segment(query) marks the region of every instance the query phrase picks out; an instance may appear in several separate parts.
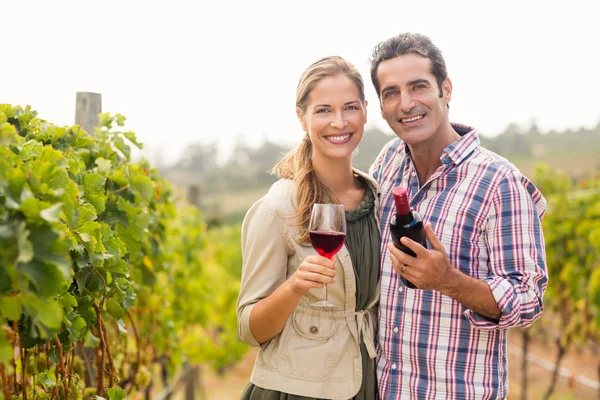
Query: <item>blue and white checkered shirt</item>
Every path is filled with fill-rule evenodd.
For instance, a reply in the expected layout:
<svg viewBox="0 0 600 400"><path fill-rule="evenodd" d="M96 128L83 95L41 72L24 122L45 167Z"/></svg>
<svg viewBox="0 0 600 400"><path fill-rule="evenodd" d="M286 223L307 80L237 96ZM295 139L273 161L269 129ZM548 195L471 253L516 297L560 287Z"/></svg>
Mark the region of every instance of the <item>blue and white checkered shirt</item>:
<svg viewBox="0 0 600 400"><path fill-rule="evenodd" d="M545 199L533 184L505 159L481 147L475 130L464 125L452 124L461 137L445 149L440 159L442 164L429 180L421 187L407 146L398 138L386 144L370 171L381 186L382 269L377 372L381 399L505 399L508 395L506 336L508 328L515 326L528 326L543 313L542 299L547 283L544 242L541 221L545 208ZM406 288L393 270L386 246L390 239L389 222L394 212L392 189L401 184L408 190L411 207L423 216L424 223L430 222L436 235L444 246L452 265L467 275L487 282L502 313L500 321L492 321L468 309L453 299L438 292Z"/></svg>

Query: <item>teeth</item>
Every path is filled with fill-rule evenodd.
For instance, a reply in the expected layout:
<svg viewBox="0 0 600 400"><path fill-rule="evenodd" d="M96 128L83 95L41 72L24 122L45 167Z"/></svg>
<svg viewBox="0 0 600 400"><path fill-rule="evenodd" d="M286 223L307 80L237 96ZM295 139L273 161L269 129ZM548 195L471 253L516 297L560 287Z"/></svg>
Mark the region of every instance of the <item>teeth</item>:
<svg viewBox="0 0 600 400"><path fill-rule="evenodd" d="M400 121L404 123L416 121L417 120L423 118L423 115L418 115L413 117L407 118L400 119L402 120Z"/></svg>
<svg viewBox="0 0 600 400"><path fill-rule="evenodd" d="M347 135L339 136L327 136L327 138L329 141L336 142L342 142L346 140L350 137L350 134L345 134Z"/></svg>

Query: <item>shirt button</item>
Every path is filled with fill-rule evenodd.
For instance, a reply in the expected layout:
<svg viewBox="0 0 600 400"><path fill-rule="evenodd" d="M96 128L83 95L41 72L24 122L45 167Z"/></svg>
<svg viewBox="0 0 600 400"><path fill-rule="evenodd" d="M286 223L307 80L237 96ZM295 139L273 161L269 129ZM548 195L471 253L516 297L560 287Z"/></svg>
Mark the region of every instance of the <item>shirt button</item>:
<svg viewBox="0 0 600 400"><path fill-rule="evenodd" d="M398 327L394 327L394 333L398 333Z"/></svg>
<svg viewBox="0 0 600 400"><path fill-rule="evenodd" d="M312 326L310 327L310 331L312 334L316 334L318 332L318 328L316 326Z"/></svg>
<svg viewBox="0 0 600 400"><path fill-rule="evenodd" d="M395 363L393 363L391 367L394 371L397 367Z"/></svg>
<svg viewBox="0 0 600 400"><path fill-rule="evenodd" d="M413 177L416 176L416 172L413 171L412 174Z"/></svg>

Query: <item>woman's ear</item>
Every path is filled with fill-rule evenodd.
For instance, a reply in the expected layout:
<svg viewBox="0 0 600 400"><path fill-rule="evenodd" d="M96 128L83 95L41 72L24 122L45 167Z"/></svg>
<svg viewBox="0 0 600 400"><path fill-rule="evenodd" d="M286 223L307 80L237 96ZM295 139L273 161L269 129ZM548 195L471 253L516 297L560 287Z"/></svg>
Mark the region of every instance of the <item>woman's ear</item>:
<svg viewBox="0 0 600 400"><path fill-rule="evenodd" d="M304 113L300 107L296 107L296 113L299 121L302 127L302 129L306 132L308 132L307 125L305 120Z"/></svg>
<svg viewBox="0 0 600 400"><path fill-rule="evenodd" d="M363 105L364 111L365 123L366 125L367 119L367 110L368 102L366 99L364 102L364 107Z"/></svg>

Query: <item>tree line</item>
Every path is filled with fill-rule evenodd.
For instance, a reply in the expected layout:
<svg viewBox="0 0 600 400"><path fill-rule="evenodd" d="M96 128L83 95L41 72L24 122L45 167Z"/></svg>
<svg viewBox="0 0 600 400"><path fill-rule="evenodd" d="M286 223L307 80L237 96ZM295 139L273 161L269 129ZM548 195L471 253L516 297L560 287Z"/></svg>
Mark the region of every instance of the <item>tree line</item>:
<svg viewBox="0 0 600 400"><path fill-rule="evenodd" d="M581 179L589 177L591 173L600 169L600 160L596 159L600 151L600 123L592 129L587 129L541 132L534 122L527 128L514 124L509 124L502 134L492 137L480 133L480 140L483 146L507 158L514 163L527 175L533 175L536 163L544 163L559 168L575 179ZM161 171L166 178L176 185L186 186L193 185L209 188L212 193L237 191L260 187L266 187L273 183L277 178L269 173L271 169L290 148L267 140L260 147L251 147L241 141L236 142L228 159L223 164L217 161L218 149L216 143L206 145L196 144L190 145L175 164ZM395 137L376 128L367 129L353 163L355 167L366 171L384 145Z"/></svg>

